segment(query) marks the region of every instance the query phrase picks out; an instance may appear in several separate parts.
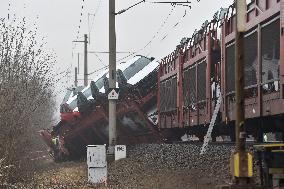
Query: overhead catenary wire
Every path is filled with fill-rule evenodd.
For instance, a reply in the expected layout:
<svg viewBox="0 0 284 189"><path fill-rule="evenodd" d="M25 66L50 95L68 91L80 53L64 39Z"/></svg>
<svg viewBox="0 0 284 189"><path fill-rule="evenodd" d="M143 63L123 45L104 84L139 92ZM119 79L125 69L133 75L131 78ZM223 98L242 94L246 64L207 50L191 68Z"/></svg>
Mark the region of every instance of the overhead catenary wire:
<svg viewBox="0 0 284 189"><path fill-rule="evenodd" d="M106 66L106 65L103 61L99 56L97 53L94 53L96 57L97 57L99 61L102 65Z"/></svg>
<svg viewBox="0 0 284 189"><path fill-rule="evenodd" d="M79 24L77 32L77 35L76 40L78 40L80 32L82 21L83 14L84 8L84 4L85 0L82 0L81 10Z"/></svg>
<svg viewBox="0 0 284 189"><path fill-rule="evenodd" d="M142 0L134 4L127 8L123 9L116 13L114 14L118 15L123 13L129 10L142 3L148 2L146 3L161 4L169 4L173 6L185 6L191 8L191 1L178 1L180 2L172 1L150 1Z"/></svg>
<svg viewBox="0 0 284 189"><path fill-rule="evenodd" d="M9 21L10 17L10 12L11 8L10 10L11 6L11 0L9 0L8 7L8 11L7 18Z"/></svg>
<svg viewBox="0 0 284 189"><path fill-rule="evenodd" d="M76 34L75 40L77 41L79 40L79 36L81 31L81 27L83 19L83 15L85 4L85 0L82 0L80 8L79 21L79 22L76 33L75 36ZM74 51L76 47L76 43L72 42L73 43L72 52L72 59L71 64L69 68L71 70L73 70L73 65ZM71 71L70 72L71 74Z"/></svg>
<svg viewBox="0 0 284 189"><path fill-rule="evenodd" d="M102 3L102 0L100 0L98 4L94 13L92 14L88 13L88 23L89 37L89 45L91 41L91 33L93 29L95 21L96 15L97 15ZM91 23L90 25L90 21L89 17L92 15L93 17Z"/></svg>
<svg viewBox="0 0 284 189"><path fill-rule="evenodd" d="M181 24L179 23L182 23L187 14L187 13L186 9L185 12L183 16L181 17L177 23L173 25L171 29L173 29L177 27L179 25ZM170 32L169 30L162 38L160 41L161 42L165 39L166 39Z"/></svg>
<svg viewBox="0 0 284 189"><path fill-rule="evenodd" d="M101 68L93 71L94 72L91 72L87 75L91 75L98 72L99 71L103 70L108 68L108 65L104 64L102 59L97 55L100 54L107 54L110 52L106 51L90 51L87 53L91 53L95 54L95 55L104 66L104 67ZM118 53L124 53L122 54L126 53L128 54L131 53L136 53L134 52L125 52L121 51L123 52L115 52Z"/></svg>
<svg viewBox="0 0 284 189"><path fill-rule="evenodd" d="M179 2L175 2L173 1L169 2L153 1L149 1L143 0L127 8L122 10L115 14L121 14L134 7L144 2L158 4L171 4L173 8L172 8L170 12L166 18L162 23L160 27L157 32L156 32L152 38L145 46L140 49L135 52L137 53L132 53L122 58L117 61L118 62L125 60L125 59L135 55L139 52L143 51L145 49L150 45L160 32L161 30L166 24L173 11L177 5L181 5L185 3L185 4L189 4L192 2L187 1ZM183 19L186 15L186 11L183 17ZM188 7L191 9L191 6ZM167 36L163 37L166 38Z"/></svg>
<svg viewBox="0 0 284 189"><path fill-rule="evenodd" d="M182 5L182 3L190 4L192 2L187 1L185 2L167 2L164 4L171 4L172 6L172 8L167 16L163 21L161 25L157 31L146 45L134 52L133 52L126 56L121 58L122 59L117 60L117 63L122 61L132 56L134 56L138 54L140 52L146 49L157 37L160 33L161 31L167 23L169 18L172 14L177 5ZM122 10L115 14L117 15L121 14L134 7L144 2L151 3L159 4L160 3L165 3L163 2L142 0L135 4L127 8ZM92 74L95 73L100 70L108 68L108 66L107 66L100 69L94 71L88 74ZM172 28L173 28L177 27L182 21L178 21ZM186 10L185 13L182 17L183 20L187 14ZM191 10L191 6L187 6L190 8ZM168 36L164 36L165 39ZM164 39L160 40L161 41Z"/></svg>
<svg viewBox="0 0 284 189"><path fill-rule="evenodd" d="M80 12L79 24L77 29L76 36L76 40L80 39L79 38L79 36L81 28L83 14L84 8L85 0L82 0ZM72 59L73 57L74 50L76 47L76 43L73 43L72 52Z"/></svg>
<svg viewBox="0 0 284 189"><path fill-rule="evenodd" d="M118 15L121 14L134 7L144 2L146 2L146 0L141 0L143 1L138 2L131 6L125 9L120 10L120 11L114 14Z"/></svg>
<svg viewBox="0 0 284 189"><path fill-rule="evenodd" d="M102 70L104 70L108 69L108 66L104 66L106 67L103 67L99 69L95 70L92 72L88 73L88 75L91 75L98 72Z"/></svg>
<svg viewBox="0 0 284 189"><path fill-rule="evenodd" d="M136 51L135 53L132 53L118 60L117 62L120 62L131 56L133 56L147 48L151 43L152 45L152 43L159 34L164 27L166 25L169 18L172 14L174 10L176 7L177 6L173 6L166 18L163 20L160 26L157 31L152 37L148 43L144 46Z"/></svg>

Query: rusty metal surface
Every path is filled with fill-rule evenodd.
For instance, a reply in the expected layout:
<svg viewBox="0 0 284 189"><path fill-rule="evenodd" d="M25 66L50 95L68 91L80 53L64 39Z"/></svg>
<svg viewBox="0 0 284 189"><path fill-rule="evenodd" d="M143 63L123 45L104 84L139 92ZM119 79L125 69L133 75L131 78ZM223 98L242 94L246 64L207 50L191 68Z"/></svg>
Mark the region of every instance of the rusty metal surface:
<svg viewBox="0 0 284 189"><path fill-rule="evenodd" d="M234 63L230 60L235 60L227 51L228 44L234 47L235 33L235 25L234 6L230 6L224 18L221 23L221 40L210 40L210 38L219 34L211 29L203 33L197 30L191 38L189 38L181 51L176 50L162 60L158 77L158 90L162 88L162 83L171 78L177 76L179 85L177 91L178 96L183 95L177 98L177 110L166 112L159 110L159 127L162 129L200 127L201 133L201 127L209 122L214 105L211 94L210 81L210 73L215 73L221 84L221 89L223 97L220 113L221 126L228 126L223 130L227 132L232 132L230 128L235 118L236 110L234 81L233 77L234 73ZM253 124L249 126L250 133L257 133L258 127L263 131L271 130L279 128L276 123L281 121L284 113L284 66L283 61L284 53L283 49L284 33L283 22L284 16L284 1L272 0L264 1L252 1L248 6L245 40L245 80L244 103L245 107L244 111L247 121ZM200 91L199 78L196 70L195 80L194 85L189 81L189 77L194 75L187 72L203 59L207 60L206 74L206 91L206 95L205 106L201 101L198 92L194 98L196 100L191 106L187 95L196 91ZM273 82L264 80L262 76L268 77L268 71L263 74L263 70L268 70L267 61L269 58L262 55L272 49L277 49L274 54L279 57L279 79L276 78ZM275 47L272 46L262 45L262 38L272 41L272 37L264 36L263 30L279 19L280 21L277 31L271 31L267 33L274 35L273 39L278 35L280 45ZM220 65L216 64L213 55L216 49L220 56ZM170 69L170 62L174 59L178 60L177 64L175 69ZM227 74L226 70L230 69L228 62L232 63L232 73ZM270 126L265 125L267 120L276 119ZM162 107L160 96L161 91L158 91L158 99L159 103L158 107ZM215 69L210 65L215 65ZM274 77L276 72L272 72ZM284 131L283 127L280 132ZM179 47L183 46L180 43ZM189 88L194 87L194 90Z"/></svg>
<svg viewBox="0 0 284 189"><path fill-rule="evenodd" d="M173 111L164 112L163 108L164 106L163 101L159 95L160 103L160 108L162 108L159 113L160 120L159 124L160 128L173 128L177 127L184 128L185 126L191 126L208 123L212 113L210 109L211 109L212 100L211 95L211 68L212 64L216 64L219 60L215 55L220 53L220 48L218 40L214 36L218 35L214 27L209 30L201 29L198 33L193 35L194 40L189 41L185 44L181 44L183 51L176 50L170 55L163 60L160 66L162 74L159 79L159 94L163 94L164 82L172 77L174 72L177 76L179 85L177 87L177 100L178 102L177 109ZM180 53L176 56L184 58L177 58L178 62L178 71L171 72L167 72L168 61L173 61L168 58L173 56L176 52ZM194 80L190 79L192 75L190 72L194 68L196 73ZM170 93L166 92L167 96ZM191 96L194 94L193 99ZM192 86L194 86L194 92ZM180 97L182 93L183 97ZM215 54L212 53L213 50Z"/></svg>
<svg viewBox="0 0 284 189"><path fill-rule="evenodd" d="M280 12L280 2L272 0L267 1L267 3L263 3L260 1L256 1L249 5L248 4L247 31L251 31L252 28L256 28L257 46L257 59L260 65L261 66L255 66L256 68L257 80L255 85L256 87L256 92L253 97L246 95L245 106L245 112L246 118L256 118L260 116L270 116L274 115L283 114L284 112L283 100L280 95L281 91L280 89L278 92L273 92L265 94L261 87L264 86L265 80L261 79L260 73L262 74L261 68L265 69L266 65L261 65L261 62L268 64L268 62L264 62L262 57L261 45L262 41L261 38L262 28L265 27L276 19ZM222 74L225 81L223 83L223 94L224 98L223 111L223 121L227 118L230 120L235 120L234 113L234 108L235 104L230 97L231 95L234 99L234 94L228 95L227 82L229 78L226 78L226 74L224 71L228 66L226 54L224 53L223 70ZM234 26L231 25L235 22L235 17L232 15L228 17L223 26L223 37L224 43L222 48L224 52L226 51L226 45L230 43L234 40ZM282 60L280 60L280 71L283 66ZM252 91L247 90L246 88L247 94L251 95ZM280 58L283 53L281 49L280 54ZM274 35L274 33L270 31L270 35ZM280 88L282 82L279 82L279 88ZM264 36L266 40L270 37Z"/></svg>

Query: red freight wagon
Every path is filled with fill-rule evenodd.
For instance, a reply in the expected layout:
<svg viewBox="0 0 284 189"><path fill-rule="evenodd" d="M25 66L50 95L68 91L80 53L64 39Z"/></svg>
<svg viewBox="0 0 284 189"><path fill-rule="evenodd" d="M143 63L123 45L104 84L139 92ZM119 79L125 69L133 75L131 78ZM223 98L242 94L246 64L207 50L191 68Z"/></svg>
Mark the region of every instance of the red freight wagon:
<svg viewBox="0 0 284 189"><path fill-rule="evenodd" d="M246 30L244 42L245 86L245 111L247 132L261 139L263 132L283 132L284 128L284 121L283 117L284 109L284 58L284 37L283 39L284 31L284 1L276 0L256 0L247 5L247 17ZM235 10L232 5L228 10L222 26L222 92L223 96L222 119L229 125L233 126L235 118L235 47L234 43L235 39Z"/></svg>
<svg viewBox="0 0 284 189"><path fill-rule="evenodd" d="M218 136L225 135L230 135L234 141L235 99L235 9L233 5L228 8L226 13L217 19L215 14L213 21L204 23L202 28L197 32L195 32L191 39L184 40L176 49L173 53L163 59L159 67L158 86L159 90L158 94L159 124L159 128L163 130L168 130L177 137L185 133L194 134L201 140L206 132L214 110L218 96L216 91L220 88L222 97L222 105L220 110L216 112L217 119L214 127L212 139ZM248 135L252 135L260 142L263 138L263 133L271 132L276 133L282 133L282 138L284 138L284 32L284 0L255 0L247 5L247 21L244 39L245 102L246 128Z"/></svg>
<svg viewBox="0 0 284 189"><path fill-rule="evenodd" d="M164 130L170 128L170 132L178 137L182 134L184 134L184 129L196 130L195 135L203 135L206 131L207 126L210 121L212 114L212 109L214 106L215 89L212 95L212 85L215 85L219 79L218 75L218 71L220 60L220 43L218 37L218 26L219 20L216 18L209 23L205 22L200 30L194 33L191 39L182 39L181 44L177 46L176 50L161 61L158 79L158 98L159 128Z"/></svg>

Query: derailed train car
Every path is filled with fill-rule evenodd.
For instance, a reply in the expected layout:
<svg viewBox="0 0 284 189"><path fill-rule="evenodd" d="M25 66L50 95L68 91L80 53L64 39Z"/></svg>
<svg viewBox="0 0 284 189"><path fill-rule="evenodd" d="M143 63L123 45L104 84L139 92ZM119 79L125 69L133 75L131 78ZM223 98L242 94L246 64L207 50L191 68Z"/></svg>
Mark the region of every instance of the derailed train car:
<svg viewBox="0 0 284 189"><path fill-rule="evenodd" d="M171 137L179 138L185 131L196 136L202 141L207 130L218 98L222 98L222 104L220 109L216 115L217 118L212 138L214 141L216 137L222 135L229 135L233 141L235 137L234 131L235 109L235 81L234 77L235 73L235 49L234 45L235 31L235 7L231 5L228 9L224 9L219 12L219 17L217 13L211 22L205 22L200 30L194 33L190 39L183 40L173 53L163 59L159 67L158 86L158 106L159 128L169 133ZM284 2L277 0L265 0L263 1L253 1L247 5L247 19L245 40L245 53L244 57L245 71L245 102L246 128L248 134L261 141L264 132L282 133L282 137L284 137L284 55L284 27L283 23ZM221 88L221 94L217 92Z"/></svg>
<svg viewBox="0 0 284 189"><path fill-rule="evenodd" d="M91 84L83 89L74 90L73 95L68 93L69 99L65 99L61 107L61 120L50 132L46 130L41 132L41 135L50 148L52 153L56 159L75 158L82 156L86 153L86 146L90 144L108 144L108 103L106 91L108 91L108 69L99 74L91 83ZM118 66L117 73L117 84L120 90L120 96L117 105L117 117L118 144L126 144L154 142L160 142L161 138L157 130L153 125L152 120L146 114L155 108L156 100L156 92L157 70L158 63L152 58L147 58L143 56L137 56L132 59Z"/></svg>

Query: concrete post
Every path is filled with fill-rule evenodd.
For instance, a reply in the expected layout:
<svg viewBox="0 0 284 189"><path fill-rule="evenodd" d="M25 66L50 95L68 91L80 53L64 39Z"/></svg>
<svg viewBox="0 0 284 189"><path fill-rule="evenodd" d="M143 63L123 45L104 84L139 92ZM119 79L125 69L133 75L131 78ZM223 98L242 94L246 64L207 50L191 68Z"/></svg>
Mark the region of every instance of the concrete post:
<svg viewBox="0 0 284 189"><path fill-rule="evenodd" d="M79 72L80 69L80 64L79 66L80 60L80 54L78 52L78 59L77 72L79 75L80 71Z"/></svg>
<svg viewBox="0 0 284 189"><path fill-rule="evenodd" d="M78 76L77 78L78 74L78 71L76 70L78 70L76 66L75 69L75 82L74 83L76 88L78 85Z"/></svg>
<svg viewBox="0 0 284 189"><path fill-rule="evenodd" d="M88 56L87 58L88 54L87 47L88 43L88 39L87 34L84 34L84 86L87 86L88 84Z"/></svg>
<svg viewBox="0 0 284 189"><path fill-rule="evenodd" d="M116 88L116 44L115 23L115 0L109 0L109 89L114 88ZM116 144L116 136L117 138L116 131L116 100L109 99L109 152L110 154L114 154L114 147Z"/></svg>

